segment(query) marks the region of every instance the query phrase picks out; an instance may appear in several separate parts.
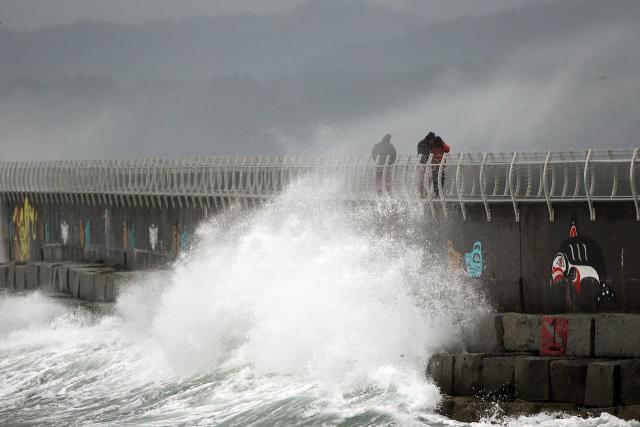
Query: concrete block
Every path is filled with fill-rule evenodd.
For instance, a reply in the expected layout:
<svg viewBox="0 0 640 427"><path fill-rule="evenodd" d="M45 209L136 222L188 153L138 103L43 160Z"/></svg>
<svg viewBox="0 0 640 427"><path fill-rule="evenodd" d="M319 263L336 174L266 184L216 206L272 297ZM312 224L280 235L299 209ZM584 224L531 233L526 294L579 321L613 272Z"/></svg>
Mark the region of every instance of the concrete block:
<svg viewBox="0 0 640 427"><path fill-rule="evenodd" d="M478 353L467 353L465 354L457 355L455 359L454 369L453 388L454 395L471 396L479 393L482 389L482 374L483 360L486 354Z"/></svg>
<svg viewBox="0 0 640 427"><path fill-rule="evenodd" d="M10 289L15 289L15 263L11 263L10 262L9 267L7 274L7 288Z"/></svg>
<svg viewBox="0 0 640 427"><path fill-rule="evenodd" d="M430 359L427 370L427 374L439 388L442 394L453 395L453 382L454 374L455 356L448 354L434 354Z"/></svg>
<svg viewBox="0 0 640 427"><path fill-rule="evenodd" d="M10 265L8 264L0 264L0 288L8 288L8 281L9 271Z"/></svg>
<svg viewBox="0 0 640 427"><path fill-rule="evenodd" d="M111 276L112 272L108 271L103 271L95 277L95 301L104 302L108 301L107 296L107 291L108 283L111 282L112 284Z"/></svg>
<svg viewBox="0 0 640 427"><path fill-rule="evenodd" d="M529 401L546 401L550 400L549 367L550 358L534 357L522 357L515 360L515 380L516 398Z"/></svg>
<svg viewBox="0 0 640 427"><path fill-rule="evenodd" d="M585 357L594 356L594 346L592 329L593 323L593 316L589 315L568 315L569 323L566 353L567 356L574 356Z"/></svg>
<svg viewBox="0 0 640 427"><path fill-rule="evenodd" d="M112 273L105 278L105 301L108 302L115 302L116 300L116 293L114 283L114 278Z"/></svg>
<svg viewBox="0 0 640 427"><path fill-rule="evenodd" d="M39 288L39 272L40 264L37 262L30 262L26 264L25 268L26 282L26 286L25 284L26 289L34 290Z"/></svg>
<svg viewBox="0 0 640 427"><path fill-rule="evenodd" d="M512 398L515 392L514 379L516 357L486 357L483 361L483 390L488 393L499 396L503 398Z"/></svg>
<svg viewBox="0 0 640 427"><path fill-rule="evenodd" d="M15 274L15 280L13 289L18 290L27 290L26 283L26 265L22 264L16 264L14 268Z"/></svg>
<svg viewBox="0 0 640 427"><path fill-rule="evenodd" d="M624 405L626 406L621 406L617 408L617 413L615 414L618 418L629 421L633 420L640 421L640 405Z"/></svg>
<svg viewBox="0 0 640 427"><path fill-rule="evenodd" d="M59 292L68 292L68 276L69 270L67 265L63 264L58 266L56 270L57 274L57 279L56 285L54 289Z"/></svg>
<svg viewBox="0 0 640 427"><path fill-rule="evenodd" d="M640 315L636 314L600 314L595 316L595 357L608 357L629 358L640 357L640 335L634 332L640 330Z"/></svg>
<svg viewBox="0 0 640 427"><path fill-rule="evenodd" d="M620 394L620 362L593 362L588 365L586 384L584 405L588 406L597 407L607 407L616 405L618 403Z"/></svg>
<svg viewBox="0 0 640 427"><path fill-rule="evenodd" d="M70 269L69 274L69 294L75 298L79 298L80 282L81 276L80 271L74 269Z"/></svg>
<svg viewBox="0 0 640 427"><path fill-rule="evenodd" d="M503 345L502 314L488 313L474 320L473 326L467 329L463 330L463 334L464 348L471 353L500 353L504 351Z"/></svg>
<svg viewBox="0 0 640 427"><path fill-rule="evenodd" d="M620 397L622 405L640 405L640 359L632 359L630 360L626 360L620 361Z"/></svg>
<svg viewBox="0 0 640 427"><path fill-rule="evenodd" d="M504 313L502 317L502 322L504 330L504 349L508 352L520 352L533 351L538 352L540 345L540 328L541 316L516 313Z"/></svg>
<svg viewBox="0 0 640 427"><path fill-rule="evenodd" d="M78 290L77 297L86 301L95 301L95 279L98 272L92 271L81 271L78 273L79 281L79 286Z"/></svg>
<svg viewBox="0 0 640 427"><path fill-rule="evenodd" d="M549 367L549 372L551 392L551 400L558 402L570 402L582 405L584 400L587 371L590 361L586 359L574 359L572 360L551 360Z"/></svg>
<svg viewBox="0 0 640 427"><path fill-rule="evenodd" d="M60 265L56 263L42 262L40 264L39 275L39 279L40 289L46 292L50 292L54 291L54 287L55 279L57 272L57 267Z"/></svg>

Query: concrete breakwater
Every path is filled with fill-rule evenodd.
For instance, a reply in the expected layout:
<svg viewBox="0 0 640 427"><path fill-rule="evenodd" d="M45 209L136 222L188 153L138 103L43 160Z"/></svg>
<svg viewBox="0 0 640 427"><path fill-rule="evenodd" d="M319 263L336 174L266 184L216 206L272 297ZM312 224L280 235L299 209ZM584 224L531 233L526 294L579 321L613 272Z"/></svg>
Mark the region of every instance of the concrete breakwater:
<svg viewBox="0 0 640 427"><path fill-rule="evenodd" d="M124 286L140 280L148 272L142 271L117 271L114 267L98 263L85 263L66 261L44 262L13 263L0 264L0 287L12 291L18 291L39 290L45 293L62 294L89 302L115 302L117 295Z"/></svg>
<svg viewBox="0 0 640 427"><path fill-rule="evenodd" d="M473 421L496 412L496 405L504 415L532 414L543 411L556 411L587 416L598 415L604 411L625 419L640 419L640 337L634 333L640 326L640 315L620 313L535 315L515 313L494 314L482 325L467 344L468 352L434 354L429 363L427 373L447 396L439 407L444 415L463 421Z"/></svg>

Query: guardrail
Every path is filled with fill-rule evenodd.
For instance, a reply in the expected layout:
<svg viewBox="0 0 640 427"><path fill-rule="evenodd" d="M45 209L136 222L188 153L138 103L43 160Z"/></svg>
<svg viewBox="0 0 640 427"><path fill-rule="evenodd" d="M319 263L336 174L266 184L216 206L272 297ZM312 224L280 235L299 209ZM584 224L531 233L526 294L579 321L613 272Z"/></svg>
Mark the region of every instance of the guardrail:
<svg viewBox="0 0 640 427"><path fill-rule="evenodd" d="M640 149L623 151L601 151L525 153L460 153L445 156L441 164L432 164L433 159L412 155L398 157L393 165L388 160L360 156L334 157L323 156L275 157L219 157L172 160L152 159L132 160L48 161L0 162L0 196L10 200L28 196L40 201L90 204L162 206L189 204L226 205L240 200L246 203L274 197L299 178L304 177L337 179L342 190L330 197L351 200L375 200L382 196L426 203L434 215L439 205L445 216L454 203L458 205L465 220L467 204L481 203L490 222L492 203L511 203L517 222L519 218L519 205L523 203L546 203L550 221L554 219L554 203L583 202L588 205L591 219L595 219L594 203L602 201L630 202L635 205L636 217L640 222L640 203L638 186L640 162Z"/></svg>

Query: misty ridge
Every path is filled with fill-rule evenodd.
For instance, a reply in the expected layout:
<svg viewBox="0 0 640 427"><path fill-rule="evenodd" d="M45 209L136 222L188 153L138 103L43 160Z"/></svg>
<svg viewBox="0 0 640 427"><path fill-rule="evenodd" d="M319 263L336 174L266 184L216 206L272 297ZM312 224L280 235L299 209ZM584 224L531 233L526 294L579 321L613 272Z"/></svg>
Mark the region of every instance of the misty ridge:
<svg viewBox="0 0 640 427"><path fill-rule="evenodd" d="M290 13L267 16L240 15L153 21L135 26L90 21L29 32L0 29L0 128L4 159L58 159L298 154L313 153L364 153L388 131L399 152L414 153L416 142L432 129L443 136L456 151L539 151L549 149L628 148L640 145L640 1L567 0L536 2L483 17L464 17L445 22L429 23L417 14L373 6L363 1L310 0Z"/></svg>

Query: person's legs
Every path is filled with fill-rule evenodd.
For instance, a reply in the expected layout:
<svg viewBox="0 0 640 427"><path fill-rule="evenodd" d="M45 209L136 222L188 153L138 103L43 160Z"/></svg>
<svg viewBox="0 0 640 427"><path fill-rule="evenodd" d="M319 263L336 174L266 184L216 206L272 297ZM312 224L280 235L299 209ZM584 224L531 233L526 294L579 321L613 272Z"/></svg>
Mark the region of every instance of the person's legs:
<svg viewBox="0 0 640 427"><path fill-rule="evenodd" d="M427 190L425 185L426 175L425 177L426 171L426 166L421 165L416 168L416 178L419 197L423 197L427 194L426 193Z"/></svg>
<svg viewBox="0 0 640 427"><path fill-rule="evenodd" d="M432 165L432 183L435 196L437 197L439 196L438 177L438 173L439 165Z"/></svg>
<svg viewBox="0 0 640 427"><path fill-rule="evenodd" d="M388 170L386 173L385 180L387 194L388 193L390 194L392 190L392 179L390 171Z"/></svg>
<svg viewBox="0 0 640 427"><path fill-rule="evenodd" d="M380 195L382 192L382 180L383 172L382 168L379 167L376 171L375 184L376 188L376 192Z"/></svg>

